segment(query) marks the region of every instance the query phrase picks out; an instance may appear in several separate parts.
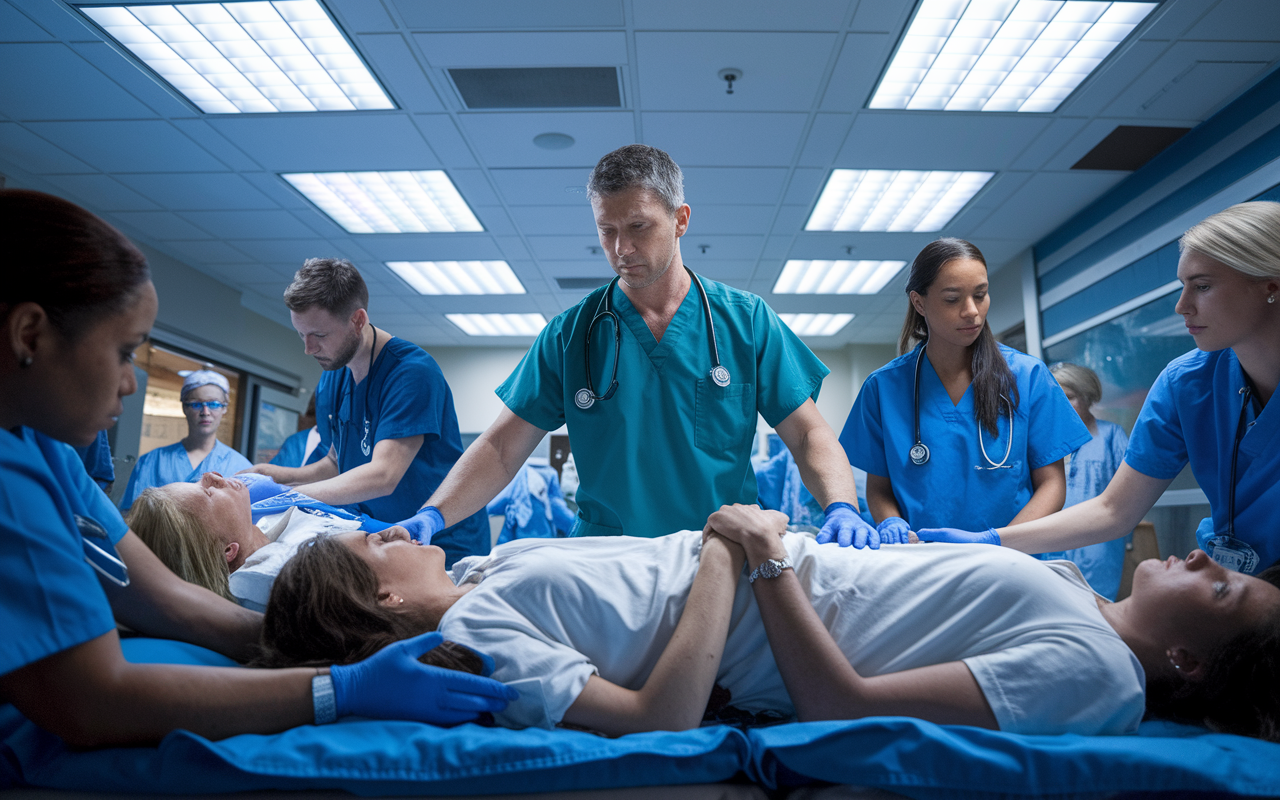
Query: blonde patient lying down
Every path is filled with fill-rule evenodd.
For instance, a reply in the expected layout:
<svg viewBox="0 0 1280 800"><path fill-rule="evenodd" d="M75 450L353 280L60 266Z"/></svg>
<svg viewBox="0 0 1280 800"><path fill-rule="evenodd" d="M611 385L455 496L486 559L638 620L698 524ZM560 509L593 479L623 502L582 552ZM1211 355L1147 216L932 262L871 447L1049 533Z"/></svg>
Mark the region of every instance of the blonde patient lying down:
<svg viewBox="0 0 1280 800"><path fill-rule="evenodd" d="M715 683L730 691L732 706L747 711L772 711L806 720L902 715L1021 733L1122 733L1134 730L1146 712L1275 739L1276 693L1267 663L1276 662L1280 591L1272 582L1226 571L1196 550L1185 560L1145 561L1136 572L1132 596L1114 605L1098 598L1068 562L1041 562L1010 549L979 545L896 545L871 553L815 544L807 535L785 532L786 516L752 506L727 506L709 517L706 532L688 531L656 539L608 538L514 541L444 570L441 550L414 544L401 529L337 534L303 547L276 579L262 633L268 664L352 662L389 642L431 629L494 658L494 676L522 693L496 720L510 727L576 725L614 735L646 730L679 730L698 726ZM794 568L749 584L745 569L788 556Z"/></svg>

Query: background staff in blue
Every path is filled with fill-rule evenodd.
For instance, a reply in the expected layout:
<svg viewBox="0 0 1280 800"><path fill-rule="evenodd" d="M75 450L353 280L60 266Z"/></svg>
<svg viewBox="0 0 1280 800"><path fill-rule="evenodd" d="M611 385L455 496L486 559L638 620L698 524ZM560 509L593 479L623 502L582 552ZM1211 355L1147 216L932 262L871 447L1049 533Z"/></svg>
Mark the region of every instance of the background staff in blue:
<svg viewBox="0 0 1280 800"><path fill-rule="evenodd" d="M251 469L284 484L293 485L314 499L383 520L410 518L439 485L463 451L451 390L435 360L421 348L372 325L367 314L368 289L361 275L350 262L338 259L308 259L283 295L295 328L324 371L315 393L320 445L328 457L299 468L260 464ZM428 541L446 551L448 565L464 556L488 553L490 545L489 523L482 513L470 513Z"/></svg>
<svg viewBox="0 0 1280 800"><path fill-rule="evenodd" d="M186 640L242 659L254 653L262 617L176 577L126 526L118 511L89 477L71 445L87 445L122 412L121 398L136 390L132 353L148 338L159 304L145 258L128 240L102 220L64 200L36 192L0 189L0 233L13 274L0 284L0 632L0 700L76 747L155 742L178 727L215 740L239 733L269 733L346 714L454 723L504 706L510 690L485 678L424 666L415 659L440 637L401 643L349 668L269 670L130 663L123 658L116 621L144 634ZM0 708L0 716L13 721L13 709Z"/></svg>
<svg viewBox="0 0 1280 800"><path fill-rule="evenodd" d="M1198 348L1170 362L1153 384L1132 431L1123 463L1101 496L1027 525L988 531L942 529L920 532L921 539L1000 543L1030 553L1064 550L1118 538L1133 529L1187 463L1211 504L1212 517L1201 523L1198 544L1221 564L1245 573L1257 573L1280 559L1280 412L1272 402L1280 377L1280 203L1250 202L1229 207L1192 227L1181 237L1177 277L1184 287L1174 310L1181 315Z"/></svg>
<svg viewBox="0 0 1280 800"><path fill-rule="evenodd" d="M210 369L180 372L184 378L180 398L189 433L179 442L155 449L143 455L134 466L120 505L122 510L128 510L144 489L176 482L196 482L204 473L213 471L229 475L252 466L251 462L241 454L217 439L217 431L227 410L229 401L229 383L224 376Z"/></svg>
<svg viewBox="0 0 1280 800"><path fill-rule="evenodd" d="M905 542L908 530L944 526L984 528L1040 518L1063 508L1066 483L1062 459L1091 438L1043 362L997 343L985 318L990 304L986 263L979 249L963 239L945 238L928 244L914 260L906 289L910 302L899 344L901 356L870 375L864 383L839 438L852 464L867 471L867 500L882 542Z"/></svg>
<svg viewBox="0 0 1280 800"><path fill-rule="evenodd" d="M591 174L588 189L601 246L617 278L550 322L512 375L496 390L505 405L496 422L476 441L414 523L429 529L474 512L504 487L546 432L567 424L580 478L575 535L659 536L676 530L702 527L708 514L727 503L756 503L757 489L749 454L759 411L794 452L806 485L826 508L826 537L848 540L870 527L857 516L855 482L832 431L812 403L828 370L758 297L694 275L683 263L678 242L690 226L691 208L684 202L681 170L664 151L638 144L623 147L603 157Z"/></svg>

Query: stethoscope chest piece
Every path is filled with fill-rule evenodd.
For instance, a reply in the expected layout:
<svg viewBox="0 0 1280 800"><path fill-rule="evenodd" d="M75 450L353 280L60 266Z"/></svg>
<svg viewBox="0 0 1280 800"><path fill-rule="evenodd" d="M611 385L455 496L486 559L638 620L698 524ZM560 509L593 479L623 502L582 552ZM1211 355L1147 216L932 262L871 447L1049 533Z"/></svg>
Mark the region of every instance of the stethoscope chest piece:
<svg viewBox="0 0 1280 800"><path fill-rule="evenodd" d="M921 442L919 442L909 449L909 457L912 463L918 466L927 463L930 457L930 452L928 447Z"/></svg>
<svg viewBox="0 0 1280 800"><path fill-rule="evenodd" d="M721 387L727 387L731 381L731 377L729 371L724 366L717 364L709 373L712 380L715 384Z"/></svg>
<svg viewBox="0 0 1280 800"><path fill-rule="evenodd" d="M576 406L582 410L586 410L592 407L595 401L595 397L590 389L582 388L575 393L574 400Z"/></svg>

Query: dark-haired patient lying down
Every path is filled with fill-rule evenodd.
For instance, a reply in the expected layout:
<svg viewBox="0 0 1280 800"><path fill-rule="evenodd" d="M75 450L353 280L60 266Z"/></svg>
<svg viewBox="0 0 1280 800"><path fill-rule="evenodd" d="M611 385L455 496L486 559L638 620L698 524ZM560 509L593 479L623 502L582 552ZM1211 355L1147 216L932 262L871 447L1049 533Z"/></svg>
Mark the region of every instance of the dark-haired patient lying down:
<svg viewBox="0 0 1280 800"><path fill-rule="evenodd" d="M576 725L611 734L698 726L715 683L730 691L730 705L748 712L771 711L805 720L897 715L1032 734L1133 732L1145 712L1200 722L1221 730L1275 738L1274 708L1258 708L1258 698L1272 697L1268 676L1251 677L1252 658L1261 648L1275 650L1280 588L1264 580L1226 571L1197 550L1186 560L1144 561L1135 577L1132 597L1113 605L1095 595L1070 562L1041 562L1013 550L985 545L896 545L873 552L819 545L806 535L786 532L784 515L736 505L711 515L706 533L687 531L656 539L608 538L515 541L444 570L441 550L416 545L397 527L379 534L344 533L304 546L275 581L263 630L269 663L352 662L395 639L437 628L447 638L490 655L497 665L493 675L521 692L496 721L510 727ZM788 555L795 568L749 584L746 569Z"/></svg>

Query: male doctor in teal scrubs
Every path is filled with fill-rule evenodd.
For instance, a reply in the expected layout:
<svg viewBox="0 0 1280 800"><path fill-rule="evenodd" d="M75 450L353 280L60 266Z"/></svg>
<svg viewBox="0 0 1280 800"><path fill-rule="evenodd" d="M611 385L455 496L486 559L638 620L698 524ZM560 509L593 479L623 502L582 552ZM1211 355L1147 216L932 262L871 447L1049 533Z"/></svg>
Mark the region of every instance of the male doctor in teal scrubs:
<svg viewBox="0 0 1280 800"><path fill-rule="evenodd" d="M415 534L428 534L475 512L505 487L546 433L566 423L581 481L574 535L626 535L648 537L703 527L709 514L724 504L757 502L757 485L749 458L758 411L779 433L798 463L804 483L826 511L823 534L844 544L874 537L874 530L856 514L856 491L852 471L834 433L813 404L828 370L757 296L693 275L681 258L679 240L689 228L691 209L684 201L681 171L665 152L636 143L607 154L592 171L588 188L600 242L617 278L550 322L510 377L496 390L505 407L490 428L467 450L423 509L404 524ZM616 357L616 390L609 392ZM591 376L587 375L588 332Z"/></svg>

